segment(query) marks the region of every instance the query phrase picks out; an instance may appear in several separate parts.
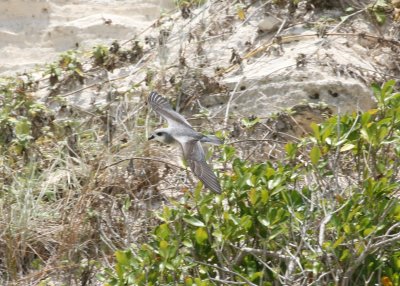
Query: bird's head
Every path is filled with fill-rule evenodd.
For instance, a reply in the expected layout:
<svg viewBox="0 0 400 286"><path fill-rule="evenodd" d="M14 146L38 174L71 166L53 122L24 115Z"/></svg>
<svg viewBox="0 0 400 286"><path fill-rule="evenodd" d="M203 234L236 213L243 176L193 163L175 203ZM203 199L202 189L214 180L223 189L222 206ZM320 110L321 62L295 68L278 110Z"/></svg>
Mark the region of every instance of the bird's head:
<svg viewBox="0 0 400 286"><path fill-rule="evenodd" d="M148 140L150 140L154 139L158 141L163 143L168 144L174 143L175 140L173 138L166 129L156 129L148 138Z"/></svg>

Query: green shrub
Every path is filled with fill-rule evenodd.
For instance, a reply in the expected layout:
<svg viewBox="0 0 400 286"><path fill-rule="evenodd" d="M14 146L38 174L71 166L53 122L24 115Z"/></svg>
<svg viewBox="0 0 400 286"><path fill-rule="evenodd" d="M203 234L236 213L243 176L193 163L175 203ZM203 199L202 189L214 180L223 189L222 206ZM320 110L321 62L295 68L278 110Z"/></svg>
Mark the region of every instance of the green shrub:
<svg viewBox="0 0 400 286"><path fill-rule="evenodd" d="M0 79L0 153L7 151L19 155L28 149L31 142L46 133L46 128L41 122L47 117L51 116L51 112L42 104L37 102L37 100L30 94L36 90L36 84L28 77L27 81L21 78L13 79ZM32 125L36 128L33 130Z"/></svg>
<svg viewBox="0 0 400 286"><path fill-rule="evenodd" d="M80 60L78 56L78 52L74 50L70 50L60 54L58 61L54 63L46 65L46 69L43 75L45 76L48 75L49 77L49 82L52 87L63 80L70 79L79 81L82 85L85 77L83 69L83 65Z"/></svg>
<svg viewBox="0 0 400 286"><path fill-rule="evenodd" d="M314 134L298 143L289 143L285 146L286 156L280 162L250 163L235 157L234 148L223 145L221 161L232 168L219 176L224 190L220 196L201 190L200 186L192 193L186 193L180 201L172 201L157 214L160 224L152 231L147 243L135 245L129 250L117 250L115 268L106 268L98 278L107 285L333 285L400 285L400 203L398 198L399 184L400 126L400 94L393 92L395 81L389 81L381 87L373 86L378 105L377 109L365 112L336 116L319 125L313 125Z"/></svg>

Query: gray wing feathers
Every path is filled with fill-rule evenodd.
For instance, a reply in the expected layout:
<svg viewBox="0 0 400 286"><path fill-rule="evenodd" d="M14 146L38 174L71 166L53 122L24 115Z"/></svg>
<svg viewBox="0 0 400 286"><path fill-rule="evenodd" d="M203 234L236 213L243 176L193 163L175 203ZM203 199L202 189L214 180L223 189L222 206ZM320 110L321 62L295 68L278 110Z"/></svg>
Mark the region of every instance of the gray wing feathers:
<svg viewBox="0 0 400 286"><path fill-rule="evenodd" d="M211 168L207 163L205 159L205 155L202 147L200 141L192 141L182 146L185 157L190 167L193 172L203 183L206 187L213 191L217 193L221 193L221 188L218 179L215 175Z"/></svg>
<svg viewBox="0 0 400 286"><path fill-rule="evenodd" d="M169 126L181 131L186 129L187 135L180 138L176 136L173 138L180 143L183 151L184 156L193 172L203 183L209 189L217 193L221 193L221 188L218 179L211 168L206 161L204 152L200 142L206 142L216 144L220 144L221 142L216 136L205 136L193 130L193 129L183 116L173 110L171 106L167 100L155 92L151 92L148 98L148 102L154 111L168 121Z"/></svg>
<svg viewBox="0 0 400 286"><path fill-rule="evenodd" d="M218 145L222 144L222 141L217 137L213 135L209 135L205 136L205 134L200 140L200 142L204 143L208 143L216 145Z"/></svg>
<svg viewBox="0 0 400 286"><path fill-rule="evenodd" d="M154 111L161 116L167 121L169 125L183 125L192 129L191 125L190 125L184 117L172 109L172 108L168 101L157 93L157 92L152 91L154 92L151 92L148 98L148 102L151 106Z"/></svg>

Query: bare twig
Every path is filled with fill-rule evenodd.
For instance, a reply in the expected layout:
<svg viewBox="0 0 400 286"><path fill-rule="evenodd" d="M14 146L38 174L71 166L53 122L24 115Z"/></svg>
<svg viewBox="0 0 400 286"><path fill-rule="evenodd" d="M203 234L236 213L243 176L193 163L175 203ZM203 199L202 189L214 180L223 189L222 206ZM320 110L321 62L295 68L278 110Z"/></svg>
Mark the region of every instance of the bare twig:
<svg viewBox="0 0 400 286"><path fill-rule="evenodd" d="M214 281L219 283L221 283L217 285L247 285L247 282L240 282L224 280L214 278L210 277L208 278L212 281Z"/></svg>
<svg viewBox="0 0 400 286"><path fill-rule="evenodd" d="M186 170L186 168L180 166L166 161L162 159L157 158L143 157L130 157L118 161L104 167L100 169L101 171L111 167L119 164L126 161L133 160L137 160L152 161L162 163L182 170Z"/></svg>
<svg viewBox="0 0 400 286"><path fill-rule="evenodd" d="M340 26L350 18L363 12L367 10L368 8L368 6L365 7L365 8L348 15L344 16L341 22L336 25L332 30L330 30L328 34L330 33L334 33Z"/></svg>
<svg viewBox="0 0 400 286"><path fill-rule="evenodd" d="M234 89L231 93L227 104L226 109L224 121L224 124L225 128L227 127L229 116L230 107L233 97L236 92L236 91L241 83L244 77L241 77L237 83Z"/></svg>
<svg viewBox="0 0 400 286"><path fill-rule="evenodd" d="M257 286L257 285L253 283L246 278L242 275L239 273L237 273L226 268L221 267L214 265L199 261L193 260L194 263L196 263L210 267L220 270L239 277L247 283L247 285L253 286Z"/></svg>
<svg viewBox="0 0 400 286"><path fill-rule="evenodd" d="M227 145L232 145L241 143L250 142L272 142L276 143L285 144L286 142L273 139L242 139L244 140L240 140L224 143Z"/></svg>
<svg viewBox="0 0 400 286"><path fill-rule="evenodd" d="M266 255L264 256L281 259L287 260L285 259L290 259L290 257L278 252L274 251L270 251L261 249L257 249L248 247L242 247L240 248L232 244L230 244L233 248L237 248L236 249L247 253L262 256Z"/></svg>

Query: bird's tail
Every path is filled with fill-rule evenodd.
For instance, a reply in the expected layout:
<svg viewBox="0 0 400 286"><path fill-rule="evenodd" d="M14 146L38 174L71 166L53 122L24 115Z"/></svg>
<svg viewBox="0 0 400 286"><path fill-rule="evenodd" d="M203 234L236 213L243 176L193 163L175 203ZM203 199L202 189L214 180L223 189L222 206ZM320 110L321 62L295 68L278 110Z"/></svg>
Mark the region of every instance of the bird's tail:
<svg viewBox="0 0 400 286"><path fill-rule="evenodd" d="M200 142L204 143L208 143L216 145L219 145L223 143L219 138L213 135L203 135L205 136L200 139Z"/></svg>

